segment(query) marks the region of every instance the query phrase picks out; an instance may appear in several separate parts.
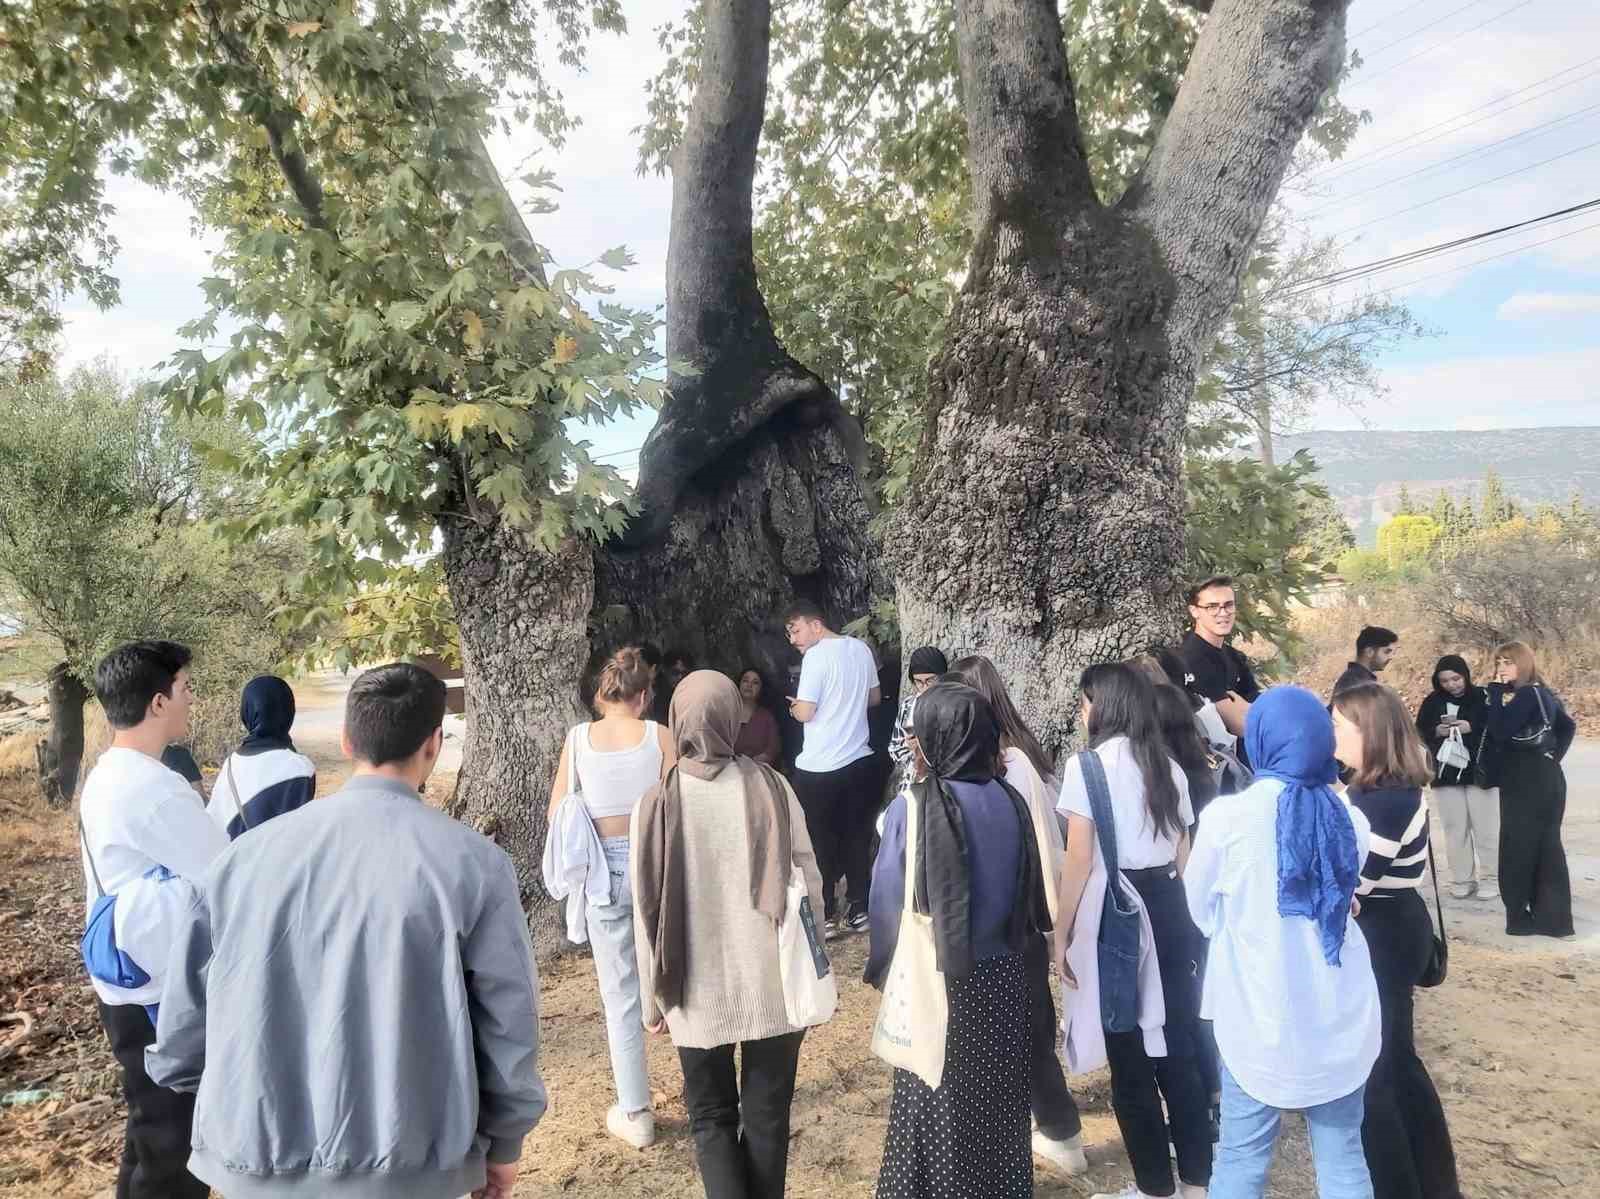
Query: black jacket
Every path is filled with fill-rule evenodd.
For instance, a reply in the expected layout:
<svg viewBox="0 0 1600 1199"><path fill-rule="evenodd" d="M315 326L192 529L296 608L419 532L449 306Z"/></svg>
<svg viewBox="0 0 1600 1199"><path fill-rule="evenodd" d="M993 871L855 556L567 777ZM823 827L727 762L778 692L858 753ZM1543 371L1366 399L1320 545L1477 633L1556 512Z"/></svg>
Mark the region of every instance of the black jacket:
<svg viewBox="0 0 1600 1199"><path fill-rule="evenodd" d="M1474 763L1486 762L1487 704L1486 693L1482 687L1470 685L1459 699L1437 688L1423 701L1419 709L1416 722L1418 730L1434 762L1438 782L1449 787L1474 784ZM1445 740L1437 734L1438 724L1446 716L1446 704L1458 704L1457 718L1471 725L1471 731L1463 735L1463 741L1472 759L1465 768L1445 767L1439 771L1437 755Z"/></svg>

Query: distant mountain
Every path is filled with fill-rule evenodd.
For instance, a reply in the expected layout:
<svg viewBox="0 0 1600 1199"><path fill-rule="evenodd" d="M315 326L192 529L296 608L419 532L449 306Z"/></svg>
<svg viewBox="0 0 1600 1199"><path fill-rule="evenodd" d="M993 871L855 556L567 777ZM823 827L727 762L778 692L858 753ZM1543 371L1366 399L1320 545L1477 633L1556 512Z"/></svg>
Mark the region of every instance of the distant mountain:
<svg viewBox="0 0 1600 1199"><path fill-rule="evenodd" d="M1305 448L1318 462L1321 481L1338 504L1361 545L1372 545L1377 527L1395 513L1402 484L1408 488L1416 505L1426 506L1441 489L1457 497L1479 496L1486 468L1494 467L1507 494L1530 507L1541 503L1564 504L1576 488L1589 506L1600 506L1600 426L1467 431L1323 431L1280 437L1275 447L1280 460Z"/></svg>

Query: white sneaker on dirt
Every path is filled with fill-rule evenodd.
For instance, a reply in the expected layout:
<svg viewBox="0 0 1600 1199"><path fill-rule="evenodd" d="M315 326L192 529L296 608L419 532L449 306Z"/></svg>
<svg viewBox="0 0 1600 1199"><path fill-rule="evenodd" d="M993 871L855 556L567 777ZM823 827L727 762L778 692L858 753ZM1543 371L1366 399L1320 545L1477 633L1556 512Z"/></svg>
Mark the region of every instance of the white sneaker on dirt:
<svg viewBox="0 0 1600 1199"><path fill-rule="evenodd" d="M1464 900L1470 898L1477 891L1476 884L1470 883L1453 883L1451 886L1451 893L1453 898L1459 900Z"/></svg>
<svg viewBox="0 0 1600 1199"><path fill-rule="evenodd" d="M1156 1197L1149 1196L1143 1192L1135 1185L1131 1185L1114 1193L1099 1193L1092 1195L1089 1199L1156 1199Z"/></svg>
<svg viewBox="0 0 1600 1199"><path fill-rule="evenodd" d="M608 1109L606 1120L607 1131L612 1135L637 1149L645 1149L655 1142L655 1129L652 1111L647 1110L629 1114L623 1112L617 1104Z"/></svg>
<svg viewBox="0 0 1600 1199"><path fill-rule="evenodd" d="M1208 1187L1184 1183L1180 1181L1177 1190L1178 1199L1207 1199Z"/></svg>
<svg viewBox="0 0 1600 1199"><path fill-rule="evenodd" d="M1035 1130L1032 1134L1032 1153L1069 1176L1085 1173L1088 1168L1087 1158L1082 1146L1081 1134L1062 1140L1054 1140Z"/></svg>
<svg viewBox="0 0 1600 1199"><path fill-rule="evenodd" d="M1476 897L1481 900L1490 901L1497 901L1500 897L1499 889L1495 883L1483 883L1478 886L1476 893Z"/></svg>

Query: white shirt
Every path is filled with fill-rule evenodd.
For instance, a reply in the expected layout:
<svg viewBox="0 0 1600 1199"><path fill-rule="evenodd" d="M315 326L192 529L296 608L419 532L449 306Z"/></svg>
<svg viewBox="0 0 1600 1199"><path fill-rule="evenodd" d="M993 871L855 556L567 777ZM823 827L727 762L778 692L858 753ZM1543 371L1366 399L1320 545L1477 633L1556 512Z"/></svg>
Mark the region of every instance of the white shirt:
<svg viewBox="0 0 1600 1199"><path fill-rule="evenodd" d="M1127 737L1114 736L1096 748L1106 776L1114 820L1118 870L1142 869L1174 863L1181 830L1158 832L1148 809L1143 778ZM1093 821L1092 806L1076 754L1066 762L1057 810ZM1184 830L1195 822L1186 778L1175 762L1167 759L1179 794L1179 812Z"/></svg>
<svg viewBox="0 0 1600 1199"><path fill-rule="evenodd" d="M230 823L241 815L240 809L268 788L296 779L311 778L317 774L315 764L307 757L293 750L273 749L253 754L233 753L226 759L213 784L206 810L218 827L226 831ZM242 794L236 799L233 789L235 782ZM249 820L257 822L262 818L252 813Z"/></svg>
<svg viewBox="0 0 1600 1199"><path fill-rule="evenodd" d="M1216 798L1203 813L1184 877L1190 913L1210 945L1203 986L1201 1016L1212 1021L1222 1061L1245 1092L1264 1105L1293 1111L1343 1098L1365 1084L1378 1053L1381 1031L1378 998L1366 942L1354 918L1348 919L1339 967L1326 963L1317 926L1311 919L1278 914L1276 820L1281 781L1262 778L1240 794ZM1360 865L1368 850L1369 826L1361 812L1350 808Z"/></svg>
<svg viewBox="0 0 1600 1199"><path fill-rule="evenodd" d="M1002 759L1005 781L1024 798L1034 822L1035 836L1041 858L1042 875L1046 888L1048 909L1053 924L1058 915L1059 887L1064 855L1064 840L1059 821L1050 803L1049 789L1024 751L1014 746L1003 750Z"/></svg>
<svg viewBox="0 0 1600 1199"><path fill-rule="evenodd" d="M797 768L813 773L836 771L870 754L867 712L869 691L879 685L873 654L864 642L852 637L834 636L819 641L804 653L796 699L817 706L812 720L803 724L803 749L796 759Z"/></svg>
<svg viewBox="0 0 1600 1199"><path fill-rule="evenodd" d="M198 795L181 776L161 764L158 760L134 749L112 747L103 752L85 780L79 809L88 851L82 853L88 909L100 895L94 882L95 870L106 894L115 894L158 864L184 878L197 879L229 844L226 834L207 816Z"/></svg>

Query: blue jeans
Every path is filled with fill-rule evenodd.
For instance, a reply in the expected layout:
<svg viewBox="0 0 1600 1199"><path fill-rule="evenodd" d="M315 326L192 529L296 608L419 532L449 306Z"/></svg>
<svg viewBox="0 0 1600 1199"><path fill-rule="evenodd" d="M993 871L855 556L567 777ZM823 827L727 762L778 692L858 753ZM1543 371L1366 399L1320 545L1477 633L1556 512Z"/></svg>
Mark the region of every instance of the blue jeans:
<svg viewBox="0 0 1600 1199"><path fill-rule="evenodd" d="M604 838L602 844L611 878L610 902L604 905L589 904L587 924L606 1020L609 1051L619 1105L625 1113L643 1111L651 1106L635 947L628 836Z"/></svg>
<svg viewBox="0 0 1600 1199"><path fill-rule="evenodd" d="M1259 1103L1240 1087L1223 1063L1221 1071L1222 1097L1222 1126L1208 1194L1210 1199L1260 1199L1264 1194L1283 1111ZM1305 1110L1320 1199L1373 1199L1374 1194L1361 1139L1364 1104L1364 1085L1349 1095Z"/></svg>

